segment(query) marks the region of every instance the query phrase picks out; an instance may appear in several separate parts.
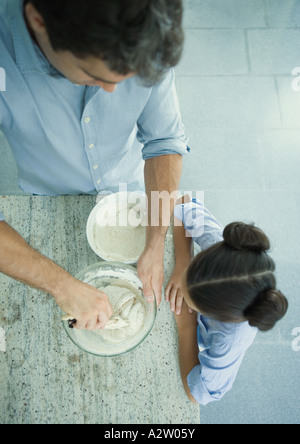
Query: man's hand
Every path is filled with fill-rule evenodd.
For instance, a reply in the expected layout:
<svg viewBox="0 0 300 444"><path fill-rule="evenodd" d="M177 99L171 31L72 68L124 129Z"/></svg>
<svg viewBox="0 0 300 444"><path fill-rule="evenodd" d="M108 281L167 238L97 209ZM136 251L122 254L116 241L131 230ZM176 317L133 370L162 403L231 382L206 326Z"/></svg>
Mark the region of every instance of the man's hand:
<svg viewBox="0 0 300 444"><path fill-rule="evenodd" d="M150 302L154 301L154 296L156 297L157 305L158 307L160 305L162 298L162 289L164 278L164 266L163 262L164 252L164 243L162 246L158 246L155 248L146 248L144 252L139 260L138 265L138 273L143 285L143 292L146 299Z"/></svg>
<svg viewBox="0 0 300 444"><path fill-rule="evenodd" d="M77 323L73 326L78 329L94 330L103 329L114 312L106 294L89 285L78 280L70 276L70 277L63 281L60 290L60 296L53 296L62 310L76 319Z"/></svg>

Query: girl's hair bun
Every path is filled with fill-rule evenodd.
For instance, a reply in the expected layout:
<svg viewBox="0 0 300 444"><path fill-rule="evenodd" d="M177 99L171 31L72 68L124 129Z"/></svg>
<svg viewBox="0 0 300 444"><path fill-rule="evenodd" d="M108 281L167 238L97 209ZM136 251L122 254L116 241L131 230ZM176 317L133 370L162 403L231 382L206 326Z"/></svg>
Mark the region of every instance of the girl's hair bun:
<svg viewBox="0 0 300 444"><path fill-rule="evenodd" d="M261 331L267 331L272 329L278 321L279 321L284 317L287 312L288 308L288 302L284 295L280 291L276 290L270 290L264 292L259 295L252 305L247 308L244 313L245 318L248 320L250 325L257 328Z"/></svg>
<svg viewBox="0 0 300 444"><path fill-rule="evenodd" d="M252 224L250 225L240 222L236 222L228 225L225 229L223 234L224 238L224 243L233 249L240 251L244 250L251 251L259 253L263 252L267 252L270 248L270 242L268 238L264 232L260 229Z"/></svg>

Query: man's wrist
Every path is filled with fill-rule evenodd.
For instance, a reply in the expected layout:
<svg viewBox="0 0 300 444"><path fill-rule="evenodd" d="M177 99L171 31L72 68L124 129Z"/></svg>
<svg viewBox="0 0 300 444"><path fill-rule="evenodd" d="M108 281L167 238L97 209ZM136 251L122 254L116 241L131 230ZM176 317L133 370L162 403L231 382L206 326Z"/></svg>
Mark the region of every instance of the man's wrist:
<svg viewBox="0 0 300 444"><path fill-rule="evenodd" d="M164 249L165 241L167 230L169 228L161 227L149 227L147 231L146 242L146 249L150 248L154 250L159 250Z"/></svg>
<svg viewBox="0 0 300 444"><path fill-rule="evenodd" d="M59 267L57 265L57 272L55 281L51 281L48 285L47 292L52 295L58 305L59 305L64 301L65 301L68 296L68 293L74 282L75 278L67 272Z"/></svg>

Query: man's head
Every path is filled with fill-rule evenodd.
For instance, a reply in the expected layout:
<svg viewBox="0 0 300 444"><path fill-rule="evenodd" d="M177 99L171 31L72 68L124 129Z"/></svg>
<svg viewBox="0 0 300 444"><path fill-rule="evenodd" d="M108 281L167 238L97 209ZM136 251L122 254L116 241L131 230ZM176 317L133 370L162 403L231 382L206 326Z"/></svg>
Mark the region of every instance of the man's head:
<svg viewBox="0 0 300 444"><path fill-rule="evenodd" d="M75 83L101 86L108 91L113 91L116 84L133 75L138 75L147 84L151 85L158 81L166 71L177 64L181 56L183 45L182 14L182 0L25 0L25 15L28 25L35 37L40 47L48 59L62 74Z"/></svg>

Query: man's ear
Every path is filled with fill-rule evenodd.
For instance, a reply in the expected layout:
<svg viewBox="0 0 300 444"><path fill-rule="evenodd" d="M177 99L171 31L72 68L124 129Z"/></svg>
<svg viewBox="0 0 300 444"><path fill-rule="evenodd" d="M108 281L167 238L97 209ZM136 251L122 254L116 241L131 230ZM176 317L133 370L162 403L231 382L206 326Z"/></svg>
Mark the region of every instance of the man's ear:
<svg viewBox="0 0 300 444"><path fill-rule="evenodd" d="M36 33L40 34L46 32L46 29L44 20L42 16L31 2L30 2L25 5L25 16L31 29Z"/></svg>

